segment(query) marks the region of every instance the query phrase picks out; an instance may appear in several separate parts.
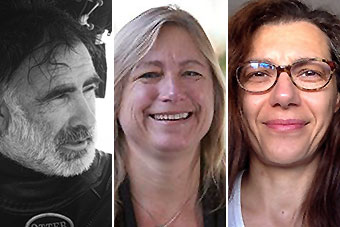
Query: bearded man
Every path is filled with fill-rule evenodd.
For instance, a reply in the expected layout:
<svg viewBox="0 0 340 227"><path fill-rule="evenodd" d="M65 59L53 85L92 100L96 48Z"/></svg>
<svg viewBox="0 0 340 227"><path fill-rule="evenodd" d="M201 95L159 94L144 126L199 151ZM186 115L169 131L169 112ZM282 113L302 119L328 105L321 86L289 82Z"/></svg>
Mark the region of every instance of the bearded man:
<svg viewBox="0 0 340 227"><path fill-rule="evenodd" d="M95 134L95 91L101 81L92 62L100 62L102 53L94 44L94 37L67 14L47 4L36 4L31 3L0 6L0 51L1 55L0 72L0 226L46 227L50 226L69 227L111 226L111 155L96 150L94 146Z"/></svg>

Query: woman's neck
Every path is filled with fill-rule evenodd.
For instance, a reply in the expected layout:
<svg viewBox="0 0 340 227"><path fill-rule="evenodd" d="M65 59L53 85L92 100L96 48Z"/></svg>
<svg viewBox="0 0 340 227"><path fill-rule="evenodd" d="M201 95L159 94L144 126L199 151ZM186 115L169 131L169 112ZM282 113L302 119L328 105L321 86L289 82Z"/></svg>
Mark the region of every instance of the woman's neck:
<svg viewBox="0 0 340 227"><path fill-rule="evenodd" d="M164 157L154 156L143 151L129 149L126 153L127 172L129 177L131 194L133 199L136 200L134 204L138 214L144 214L144 217L151 216L146 213L151 213L154 219L161 220L158 224L164 222L183 208L183 216L188 215L197 215L197 199L199 187L200 171L200 164L199 147L195 150L182 152L180 151Z"/></svg>
<svg viewBox="0 0 340 227"><path fill-rule="evenodd" d="M144 152L128 150L127 159L127 165L126 165L131 187L131 191L135 196L143 198L150 198L158 200L159 198L168 205L176 201L185 199L190 194L198 192L200 169L199 149L197 147L197 150L183 154L182 152L178 152L170 157L159 158L152 155L148 155Z"/></svg>
<svg viewBox="0 0 340 227"><path fill-rule="evenodd" d="M259 217L268 223L271 223L275 226L288 226L301 225L302 218L301 209L306 195L312 183L319 161L318 157L307 164L294 167L276 167L267 165L255 158L253 158L250 164L249 172L245 173L242 182L241 196L242 210L245 220L247 217ZM256 218L249 218L248 221L251 220L256 220Z"/></svg>

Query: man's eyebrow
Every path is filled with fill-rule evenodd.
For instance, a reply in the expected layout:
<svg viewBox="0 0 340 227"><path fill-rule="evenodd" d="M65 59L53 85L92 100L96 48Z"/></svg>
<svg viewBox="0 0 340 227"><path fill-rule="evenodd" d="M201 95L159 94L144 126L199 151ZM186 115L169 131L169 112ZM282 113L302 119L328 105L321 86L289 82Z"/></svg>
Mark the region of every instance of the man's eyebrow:
<svg viewBox="0 0 340 227"><path fill-rule="evenodd" d="M93 74L93 76L85 81L83 85L83 87L85 87L91 84L98 84L103 83L103 81L97 74Z"/></svg>
<svg viewBox="0 0 340 227"><path fill-rule="evenodd" d="M76 91L76 87L68 84L61 84L63 85L59 85L48 91L47 95L46 93L42 98L37 98L37 102L38 101L42 103L46 102L56 97L57 97L66 93L71 93L75 91Z"/></svg>
<svg viewBox="0 0 340 227"><path fill-rule="evenodd" d="M41 98L37 98L37 102L38 100L41 104L42 103L46 102L54 98L67 93L71 93L76 91L77 89L74 85L70 84L60 84L62 85L57 85L57 86L50 90ZM83 87L85 87L91 84L98 84L103 82L97 74L93 74L93 76L85 81L83 85Z"/></svg>

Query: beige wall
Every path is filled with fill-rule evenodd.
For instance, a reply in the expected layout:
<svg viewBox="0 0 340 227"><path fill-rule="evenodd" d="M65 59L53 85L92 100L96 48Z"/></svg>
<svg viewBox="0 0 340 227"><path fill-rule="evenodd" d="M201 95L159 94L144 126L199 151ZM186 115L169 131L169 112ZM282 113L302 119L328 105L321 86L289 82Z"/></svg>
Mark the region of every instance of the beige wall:
<svg viewBox="0 0 340 227"><path fill-rule="evenodd" d="M313 7L314 8L318 8L320 7L334 14L340 15L340 1L338 0L304 0L304 2L308 5ZM228 0L228 16L230 16L243 4L249 0Z"/></svg>

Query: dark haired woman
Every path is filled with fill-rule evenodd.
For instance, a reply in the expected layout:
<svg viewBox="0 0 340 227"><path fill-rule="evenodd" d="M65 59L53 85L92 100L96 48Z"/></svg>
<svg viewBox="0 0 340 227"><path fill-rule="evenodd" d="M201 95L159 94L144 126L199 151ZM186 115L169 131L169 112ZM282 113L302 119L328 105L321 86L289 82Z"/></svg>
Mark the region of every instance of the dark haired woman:
<svg viewBox="0 0 340 227"><path fill-rule="evenodd" d="M340 22L336 17L325 11L312 10L298 0L260 0L250 2L230 19L229 26L229 167L229 226L298 226L321 227L340 226L340 208L339 204L340 184L339 122L340 116L339 106L340 98L339 74Z"/></svg>

